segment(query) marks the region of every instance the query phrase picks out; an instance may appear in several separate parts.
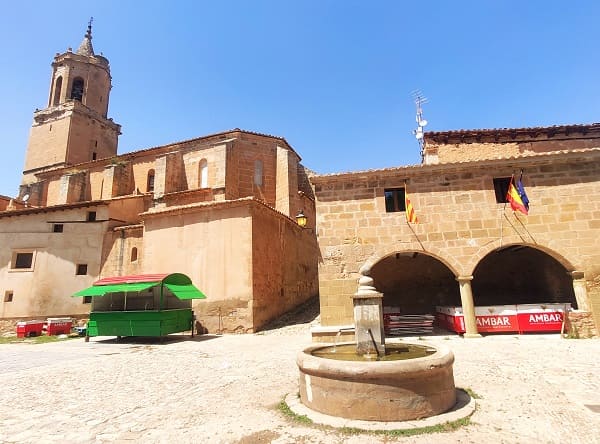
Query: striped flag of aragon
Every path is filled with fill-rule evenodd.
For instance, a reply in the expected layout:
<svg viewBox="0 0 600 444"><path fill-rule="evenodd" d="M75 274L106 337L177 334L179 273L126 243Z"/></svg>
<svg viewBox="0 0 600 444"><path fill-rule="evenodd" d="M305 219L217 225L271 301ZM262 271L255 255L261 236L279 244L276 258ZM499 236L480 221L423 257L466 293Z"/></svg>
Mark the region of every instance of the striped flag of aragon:
<svg viewBox="0 0 600 444"><path fill-rule="evenodd" d="M416 214L409 198L408 192L407 191L405 187L405 209L407 221L409 223L418 223L418 220Z"/></svg>

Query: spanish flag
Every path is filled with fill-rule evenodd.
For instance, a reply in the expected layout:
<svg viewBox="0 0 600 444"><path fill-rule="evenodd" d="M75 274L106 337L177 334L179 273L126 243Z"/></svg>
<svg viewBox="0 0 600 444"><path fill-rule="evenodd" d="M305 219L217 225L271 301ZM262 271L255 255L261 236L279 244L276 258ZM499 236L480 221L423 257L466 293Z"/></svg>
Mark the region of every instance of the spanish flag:
<svg viewBox="0 0 600 444"><path fill-rule="evenodd" d="M405 187L405 209L407 221L409 223L418 223L418 220L415 212L408 195L407 190Z"/></svg>
<svg viewBox="0 0 600 444"><path fill-rule="evenodd" d="M514 183L514 175L511 179L506 197L507 201L509 202L511 207L513 211L518 211L528 216L528 200L524 191L521 181L519 179L519 184L526 201L527 201L527 205L524 201L521 194L517 188Z"/></svg>

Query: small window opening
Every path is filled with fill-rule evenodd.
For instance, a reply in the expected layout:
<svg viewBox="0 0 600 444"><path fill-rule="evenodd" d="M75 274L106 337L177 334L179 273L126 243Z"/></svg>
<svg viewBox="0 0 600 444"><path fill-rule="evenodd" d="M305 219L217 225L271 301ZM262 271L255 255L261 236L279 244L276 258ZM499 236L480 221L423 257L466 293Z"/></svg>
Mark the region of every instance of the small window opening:
<svg viewBox="0 0 600 444"><path fill-rule="evenodd" d="M147 180L147 186L146 188L147 192L152 192L154 191L154 187L155 171L152 169L148 171Z"/></svg>
<svg viewBox="0 0 600 444"><path fill-rule="evenodd" d="M88 265L86 264L78 264L77 267L76 271L76 275L87 275Z"/></svg>
<svg viewBox="0 0 600 444"><path fill-rule="evenodd" d="M83 299L83 304L91 304L92 302L92 296L84 296Z"/></svg>
<svg viewBox="0 0 600 444"><path fill-rule="evenodd" d="M4 298L4 302L11 302L13 301L13 297L14 295L13 291L9 290L7 291L5 291Z"/></svg>
<svg viewBox="0 0 600 444"><path fill-rule="evenodd" d="M137 247L133 247L131 251L131 262L136 262L138 258L138 251Z"/></svg>
<svg viewBox="0 0 600 444"><path fill-rule="evenodd" d="M53 105L55 106L59 104L60 102L60 98L62 86L62 76L60 76L56 79L54 92Z"/></svg>
<svg viewBox="0 0 600 444"><path fill-rule="evenodd" d="M262 186L263 184L263 164L262 160L255 160L254 165L254 184L258 186Z"/></svg>
<svg viewBox="0 0 600 444"><path fill-rule="evenodd" d="M208 188L208 170L207 161L206 159L202 159L199 164L199 187L202 188Z"/></svg>
<svg viewBox="0 0 600 444"><path fill-rule="evenodd" d="M92 160L97 160L97 154L96 152L92 152Z"/></svg>
<svg viewBox="0 0 600 444"><path fill-rule="evenodd" d="M493 182L496 200L497 203L504 203L508 202L506 197L511 179L511 177L504 177L500 178L493 178Z"/></svg>
<svg viewBox="0 0 600 444"><path fill-rule="evenodd" d="M49 132L53 131L52 130L52 123L49 127Z"/></svg>
<svg viewBox="0 0 600 444"><path fill-rule="evenodd" d="M15 254L12 269L31 269L33 262L33 252L21 252Z"/></svg>
<svg viewBox="0 0 600 444"><path fill-rule="evenodd" d="M94 142L94 146L97 147L98 146L98 142L96 139Z"/></svg>
<svg viewBox="0 0 600 444"><path fill-rule="evenodd" d="M64 225L62 224L53 224L53 232L56 233L63 233L64 227Z"/></svg>
<svg viewBox="0 0 600 444"><path fill-rule="evenodd" d="M75 78L72 85L71 94L70 98L81 102L83 98L84 86L84 81L82 78L78 77L76 78Z"/></svg>
<svg viewBox="0 0 600 444"><path fill-rule="evenodd" d="M92 222L96 221L96 211L90 211L88 212L87 213L87 220L88 222Z"/></svg>
<svg viewBox="0 0 600 444"><path fill-rule="evenodd" d="M406 210L405 203L405 188L398 188L396 189L385 189L384 192L386 212L402 212Z"/></svg>

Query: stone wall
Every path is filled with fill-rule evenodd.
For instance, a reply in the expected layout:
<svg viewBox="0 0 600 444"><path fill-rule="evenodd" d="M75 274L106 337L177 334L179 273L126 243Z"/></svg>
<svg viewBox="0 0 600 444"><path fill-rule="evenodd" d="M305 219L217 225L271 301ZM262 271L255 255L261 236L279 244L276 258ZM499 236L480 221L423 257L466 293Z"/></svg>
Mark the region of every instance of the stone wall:
<svg viewBox="0 0 600 444"><path fill-rule="evenodd" d="M300 228L295 221L263 205L257 203L253 205L252 218L252 231L253 295L253 316L254 330L258 329L271 320L281 315L304 302L318 293L317 263L318 251L314 230Z"/></svg>
<svg viewBox="0 0 600 444"><path fill-rule="evenodd" d="M566 333L568 337L575 339L582 338L589 338L598 337L598 330L595 324L591 313L587 312L569 312L568 317Z"/></svg>

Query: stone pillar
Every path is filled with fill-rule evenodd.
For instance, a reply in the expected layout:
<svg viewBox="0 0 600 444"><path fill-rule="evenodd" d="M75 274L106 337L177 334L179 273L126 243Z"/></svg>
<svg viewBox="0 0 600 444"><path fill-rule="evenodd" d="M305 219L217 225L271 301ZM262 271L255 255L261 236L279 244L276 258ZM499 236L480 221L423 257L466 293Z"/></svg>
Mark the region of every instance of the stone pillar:
<svg viewBox="0 0 600 444"><path fill-rule="evenodd" d="M472 338L481 337L477 329L474 304L473 299L471 283L473 276L460 276L455 279L458 281L459 285L463 315L465 323L465 331L464 338Z"/></svg>
<svg viewBox="0 0 600 444"><path fill-rule="evenodd" d="M74 173L69 173L62 176L61 175L60 184L59 196L57 204L70 204L84 201L86 198L85 194L87 186L87 172L83 171Z"/></svg>
<svg viewBox="0 0 600 444"><path fill-rule="evenodd" d="M590 311L587 292L586 283L583 272L579 271L573 271L569 273L573 280L573 287L576 300L579 311Z"/></svg>
<svg viewBox="0 0 600 444"><path fill-rule="evenodd" d="M131 165L122 163L118 164L110 164L105 167L104 174L102 192L102 198L106 199L129 194L134 191L133 183L130 179Z"/></svg>
<svg viewBox="0 0 600 444"><path fill-rule="evenodd" d="M358 292L353 295L355 330L357 350L358 355L376 354L380 356L385 355L385 336L383 324L383 312L382 303L383 293L377 292L373 284L373 280L368 274L369 270L364 267L359 271L362 275L359 280Z"/></svg>
<svg viewBox="0 0 600 444"><path fill-rule="evenodd" d="M173 192L180 191L184 188L181 182L185 178L182 155L178 150L173 152L167 153L162 156L156 158L155 163L155 167L154 198L159 199L165 194Z"/></svg>

